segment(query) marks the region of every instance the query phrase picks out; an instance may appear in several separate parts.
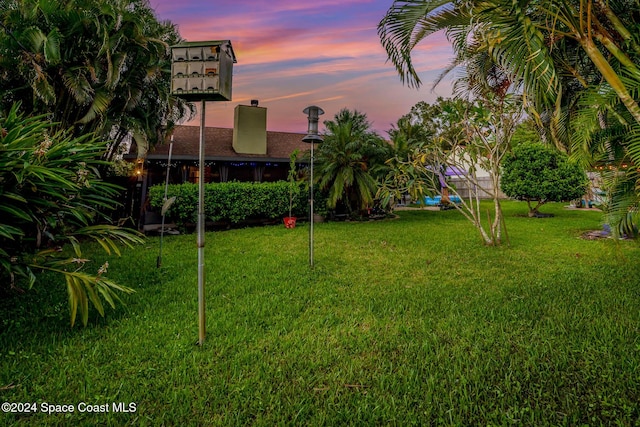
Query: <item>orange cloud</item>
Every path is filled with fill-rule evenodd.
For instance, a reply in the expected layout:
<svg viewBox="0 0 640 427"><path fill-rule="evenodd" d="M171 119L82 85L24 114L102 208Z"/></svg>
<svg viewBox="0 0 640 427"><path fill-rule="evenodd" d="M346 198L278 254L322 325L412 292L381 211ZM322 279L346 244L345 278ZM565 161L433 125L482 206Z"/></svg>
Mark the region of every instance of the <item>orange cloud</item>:
<svg viewBox="0 0 640 427"><path fill-rule="evenodd" d="M207 103L207 125L232 127L233 123L233 110L236 104L248 104L250 99L260 99L260 105L268 108L268 126L269 130L306 131L306 120L301 110L308 105L319 104L326 112L325 118L330 118L342 107L364 111L382 134L419 100L433 101L437 95L449 96L450 84L444 81L435 93L431 89L431 83L452 58L452 51L449 43L441 33L431 36L416 47L413 57L414 64L425 85L419 91L403 86L393 65L389 63L376 31L377 24L391 4L390 0L319 0L311 2L296 0L184 0L150 0L160 19L168 19L177 24L182 36L190 41L230 39L239 62L234 66L233 85L233 101Z"/></svg>

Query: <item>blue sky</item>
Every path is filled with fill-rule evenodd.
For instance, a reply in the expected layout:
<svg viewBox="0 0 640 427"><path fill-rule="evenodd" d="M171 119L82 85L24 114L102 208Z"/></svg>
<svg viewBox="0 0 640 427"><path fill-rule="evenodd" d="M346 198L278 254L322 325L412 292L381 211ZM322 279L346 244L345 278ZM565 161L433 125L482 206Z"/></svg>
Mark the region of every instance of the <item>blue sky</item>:
<svg viewBox="0 0 640 427"><path fill-rule="evenodd" d="M393 1L369 0L321 0L311 1L289 0L149 0L159 19L169 20L178 25L181 36L189 41L230 39L238 60L234 67L232 102L207 102L206 126L233 127L233 108L239 104L249 105L251 99L258 99L261 106L267 108L267 129L274 131L305 132L307 123L302 110L309 105L318 105L326 111L322 119L330 118L342 108L356 109L366 114L376 130L385 136L388 129L418 101L432 102L438 96L450 96L450 81L445 81L433 92L431 84L453 57L450 45L442 35L431 36L414 50L414 62L424 83L420 90L403 86L393 66L389 63L378 38L376 27Z"/></svg>

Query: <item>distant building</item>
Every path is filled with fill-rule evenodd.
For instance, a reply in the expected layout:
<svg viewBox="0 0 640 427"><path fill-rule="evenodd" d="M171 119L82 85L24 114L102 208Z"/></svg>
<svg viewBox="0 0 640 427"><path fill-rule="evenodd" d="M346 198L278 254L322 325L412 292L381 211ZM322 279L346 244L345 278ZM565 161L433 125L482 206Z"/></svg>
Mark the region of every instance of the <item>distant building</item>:
<svg viewBox="0 0 640 427"><path fill-rule="evenodd" d="M208 127L205 131L205 182L249 181L258 182L286 180L289 167L289 156L296 149L302 151L309 146L301 141L305 134L266 131L266 154L259 154L239 152L233 148L233 129L226 128ZM198 182L198 161L200 128L196 126L178 126L173 134L173 145L169 183ZM144 178L147 186L165 182L170 143L167 142L148 152L144 162Z"/></svg>
<svg viewBox="0 0 640 427"><path fill-rule="evenodd" d="M309 149L309 145L301 141L307 133L275 132L266 130L266 108L258 107L255 101L249 106L238 105L235 110L234 128L205 127L205 183L234 181L255 182L269 182L287 179L289 168L289 158L292 152L297 149L301 152ZM199 156L200 126L177 126L166 142L149 151L137 168L135 182L130 185L126 209L134 218L138 217L142 219L149 187L153 185L165 183L167 170L170 142L173 142L169 180L169 184L179 184L188 182L197 183L199 178L198 160ZM136 156L132 153L126 157L134 162Z"/></svg>

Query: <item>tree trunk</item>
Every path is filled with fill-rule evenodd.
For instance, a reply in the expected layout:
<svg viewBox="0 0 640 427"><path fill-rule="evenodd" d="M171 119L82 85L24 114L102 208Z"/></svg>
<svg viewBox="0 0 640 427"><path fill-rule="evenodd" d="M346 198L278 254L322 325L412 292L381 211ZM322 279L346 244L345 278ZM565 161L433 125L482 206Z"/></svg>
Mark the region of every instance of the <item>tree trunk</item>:
<svg viewBox="0 0 640 427"><path fill-rule="evenodd" d="M492 226L492 233L495 239L494 245L501 245L502 241L502 227L501 229L502 221L502 212L500 202L497 196L497 190L495 190L496 194L494 196L494 213L495 217Z"/></svg>

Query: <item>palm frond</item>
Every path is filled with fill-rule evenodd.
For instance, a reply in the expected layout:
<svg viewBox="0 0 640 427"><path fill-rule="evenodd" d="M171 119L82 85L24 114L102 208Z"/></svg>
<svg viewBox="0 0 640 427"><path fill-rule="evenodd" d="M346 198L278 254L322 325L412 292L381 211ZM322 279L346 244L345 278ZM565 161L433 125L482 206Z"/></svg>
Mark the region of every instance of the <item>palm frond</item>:
<svg viewBox="0 0 640 427"><path fill-rule="evenodd" d="M85 74L87 68L81 67L73 67L66 70L62 76L62 80L66 88L72 96L75 101L80 105L87 105L92 101L93 89Z"/></svg>
<svg viewBox="0 0 640 427"><path fill-rule="evenodd" d="M60 44L62 37L62 35L58 29L54 27L47 35L44 41L43 50L45 58L48 63L52 65L56 65L60 63L61 59Z"/></svg>
<svg viewBox="0 0 640 427"><path fill-rule="evenodd" d="M46 36L41 29L36 27L35 25L24 30L22 36L27 42L30 49L32 53L36 53L41 52L46 40Z"/></svg>
<svg viewBox="0 0 640 427"><path fill-rule="evenodd" d="M128 247L132 247L136 244L140 244L144 242L143 235L136 231L115 226L109 225L93 225L79 229L67 235L76 239L79 237L88 237L99 243L108 255L112 251L120 256L120 250L117 244L121 244Z"/></svg>
<svg viewBox="0 0 640 427"><path fill-rule="evenodd" d="M605 176L605 185L611 189L606 212L606 220L611 225L611 229L615 237L627 236L630 237L637 237L638 233L638 225L640 202L640 188L638 184L640 177L636 171L629 171L628 173L622 174L616 171L610 171Z"/></svg>
<svg viewBox="0 0 640 427"><path fill-rule="evenodd" d="M471 17L465 7L454 7L454 3L449 0L427 1L415 1L395 1L378 25L378 32L381 42L387 53L388 59L392 62L400 76L402 82L411 87L417 87L421 86L421 81L414 67L411 53L414 47L428 36L443 29L458 26L468 25Z"/></svg>
<svg viewBox="0 0 640 427"><path fill-rule="evenodd" d="M32 83L32 88L34 92L34 95L47 105L51 105L55 104L57 98L53 87L49 81L46 76L42 75L40 77L35 79Z"/></svg>
<svg viewBox="0 0 640 427"><path fill-rule="evenodd" d="M77 121L81 124L86 124L105 114L111 102L113 95L108 91L104 89L97 89L94 95L93 100L87 112L82 118Z"/></svg>
<svg viewBox="0 0 640 427"><path fill-rule="evenodd" d="M625 141L624 144L627 152L633 164L637 168L640 163L640 123L634 122L628 127L625 137Z"/></svg>
<svg viewBox="0 0 640 427"><path fill-rule="evenodd" d="M486 19L491 28L486 28L485 38L487 39L489 51L497 63L503 68L510 71L513 75L524 82L524 90L530 97L534 96L538 104L547 105L552 104L559 89L559 81L553 59L546 44L544 35L521 7L516 6L509 9L490 8L480 11L479 19Z"/></svg>

